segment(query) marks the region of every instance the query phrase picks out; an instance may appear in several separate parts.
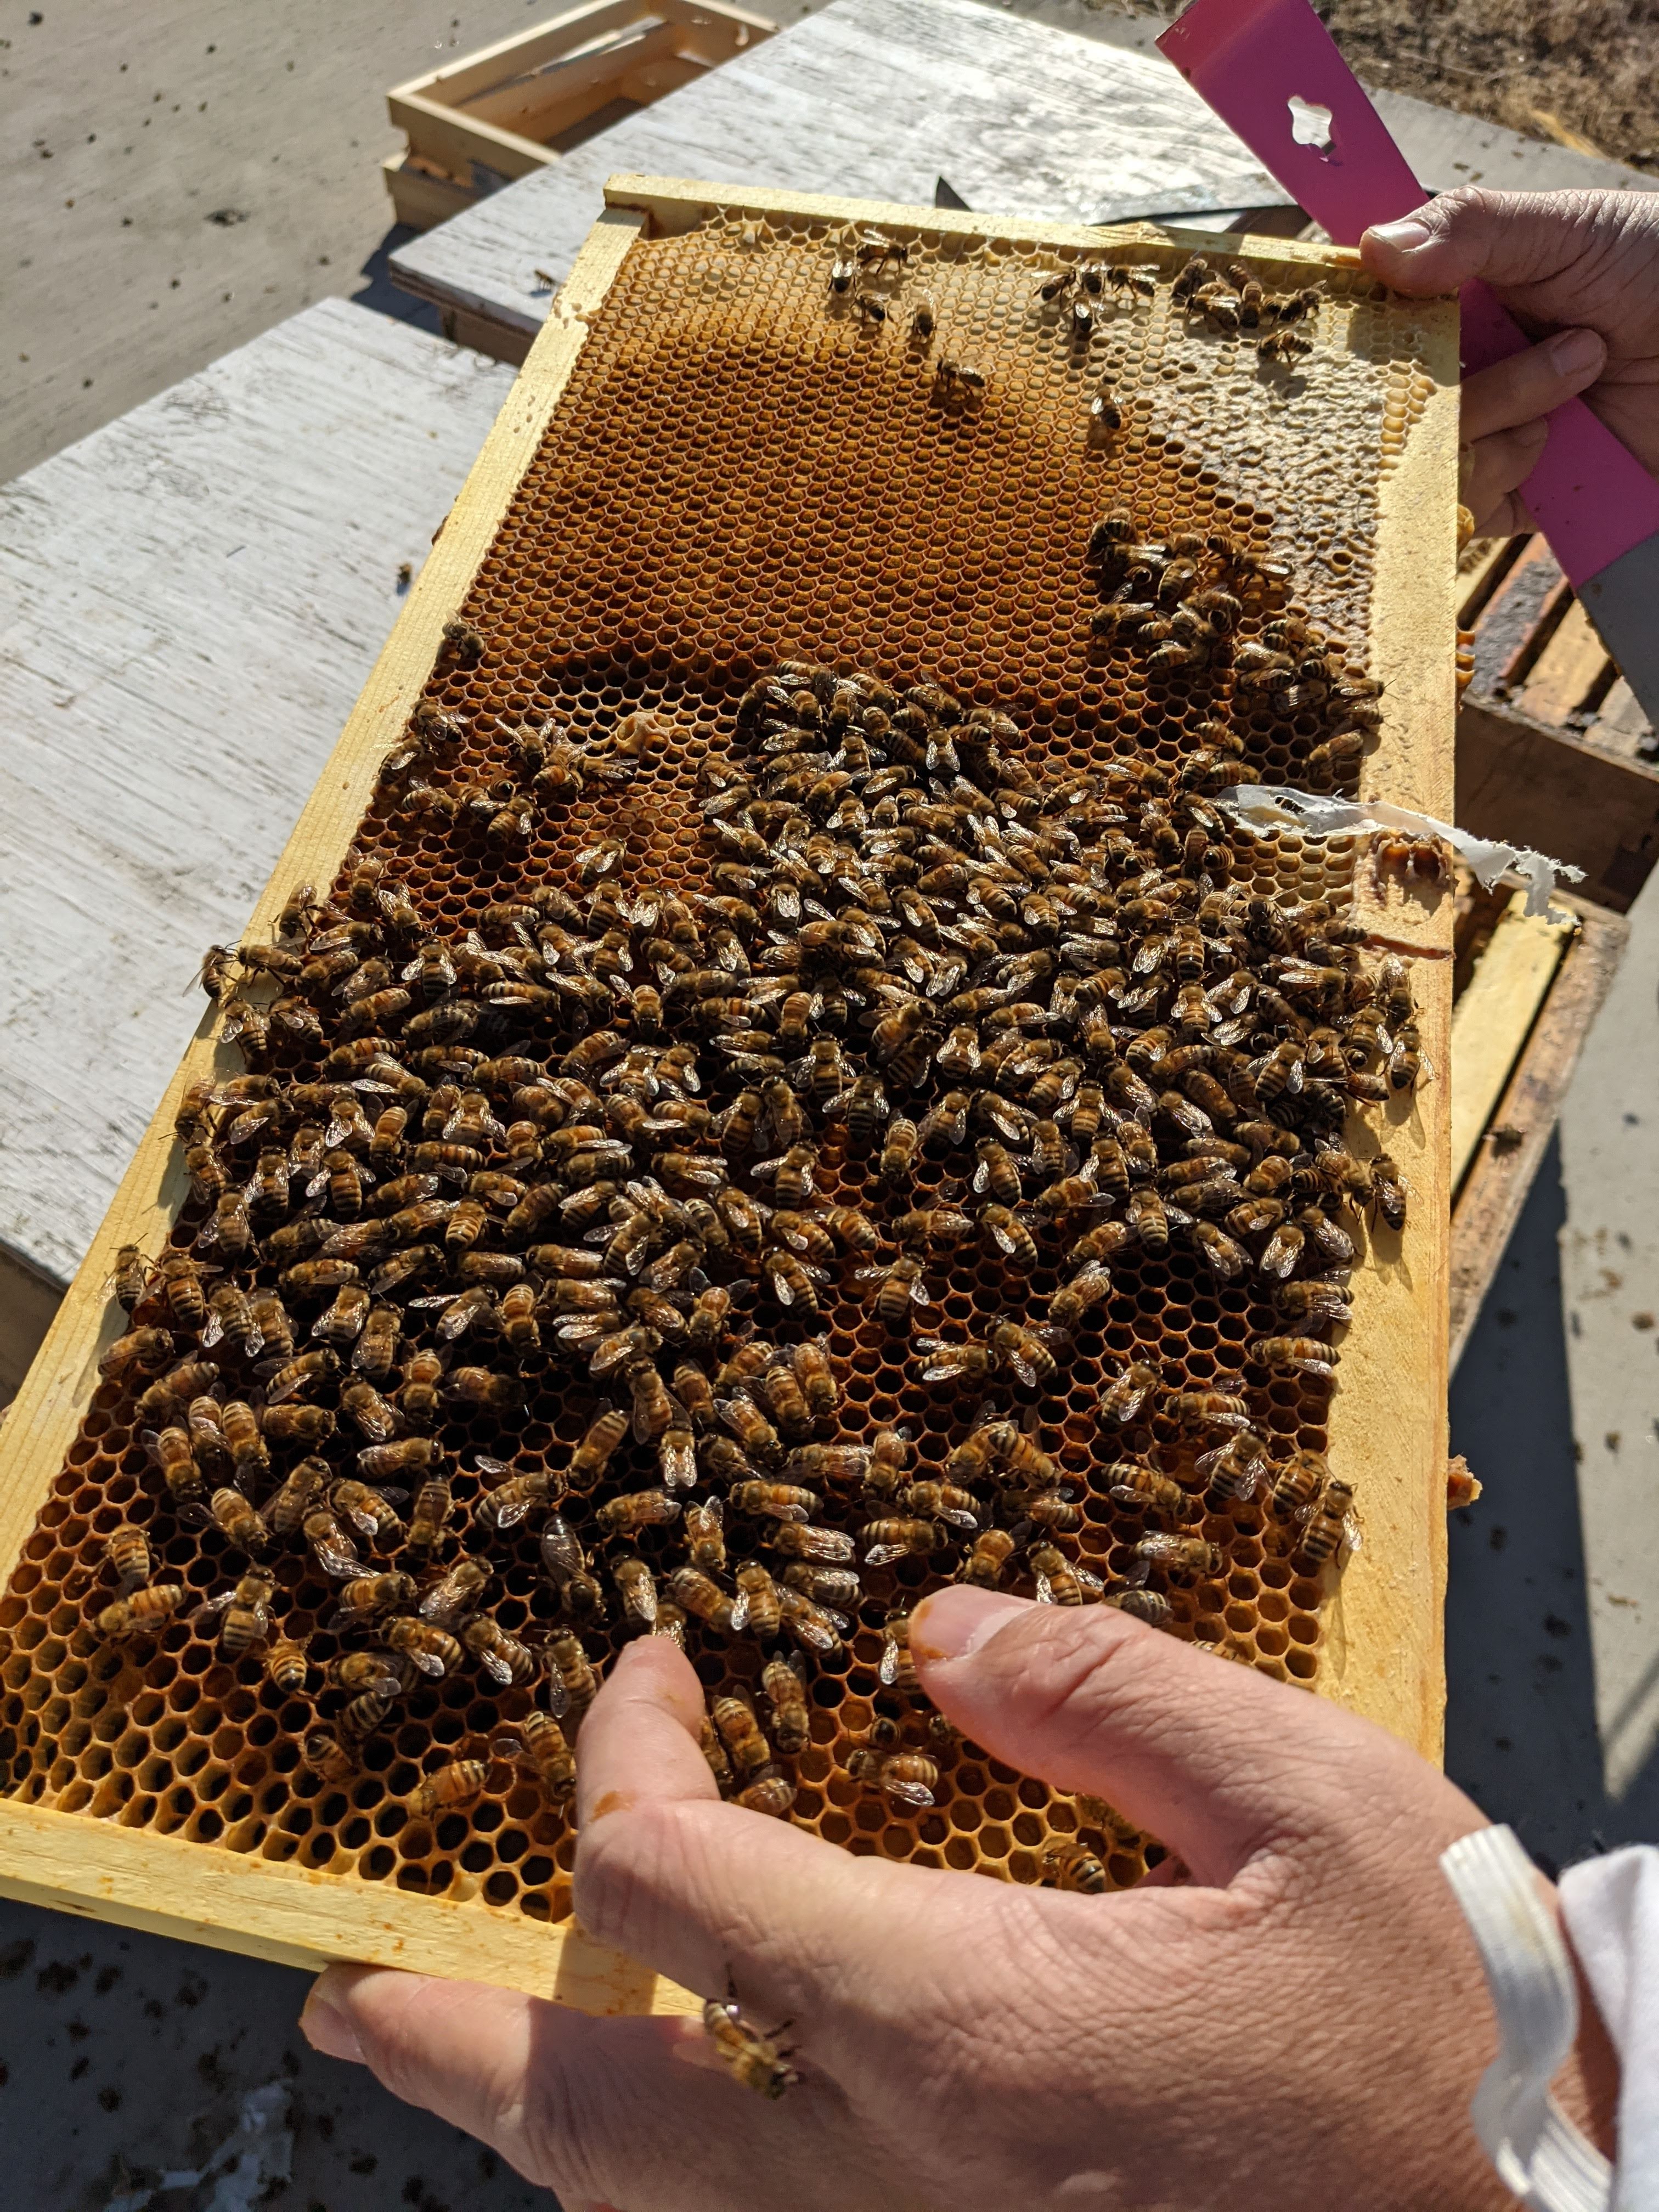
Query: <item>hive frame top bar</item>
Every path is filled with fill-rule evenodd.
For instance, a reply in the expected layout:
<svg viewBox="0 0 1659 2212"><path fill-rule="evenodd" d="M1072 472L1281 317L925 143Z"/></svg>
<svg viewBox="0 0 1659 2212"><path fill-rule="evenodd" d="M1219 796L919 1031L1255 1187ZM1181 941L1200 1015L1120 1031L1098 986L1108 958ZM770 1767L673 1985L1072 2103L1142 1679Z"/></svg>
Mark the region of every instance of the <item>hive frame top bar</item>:
<svg viewBox="0 0 1659 2212"><path fill-rule="evenodd" d="M422 1896L186 1842L153 1832L0 1798L0 1893L304 1966L356 1959L518 1986L597 2013L690 2010L696 1999L591 1944L574 1922L546 1926L475 1903ZM940 245L994 246L1000 239L1059 249L1205 246L1247 259L1352 270L1355 256L1293 241L1200 238L1145 222L1107 228L980 216L960 220L940 210L660 178L615 176L600 216L410 596L249 925L265 935L297 877L331 877L354 836L390 738L403 727L436 659L443 623L457 611L538 448L610 287L637 240L687 233L716 212L909 230ZM95 1383L97 1356L125 1324L107 1289L118 1244L153 1242L175 1215L184 1185L171 1130L176 1103L188 1082L227 1068L210 1013L170 1087L0 1437L0 1582L8 1582ZM1443 1520L1413 1496L1402 1513L1370 1520L1357 1599L1344 1598L1322 1690L1364 1707L1432 1753L1439 1728L1438 1602L1443 1579ZM1370 1466L1403 1440L1421 1461L1420 1408L1444 1400L1443 1199L1431 1176L1418 1198L1437 1225L1437 1251L1419 1249L1419 1280L1388 1291L1407 1321L1387 1312L1353 1403L1382 1416ZM1433 686L1419 698L1408 672L1400 689L1406 735L1395 754L1389 795L1439 813L1449 807L1449 665L1443 717ZM1440 392L1425 439L1431 472L1455 451L1455 361L1448 315L1435 332ZM1416 616L1438 620L1437 585L1419 544L1395 562L1387 584L1404 634ZM1418 932L1425 952L1449 936L1449 914ZM1359 1648L1373 1680L1349 1674L1346 1648ZM1426 1120L1443 1119L1444 1085L1427 1095ZM1425 1042L1444 1066L1444 1044L1425 1024ZM1411 1385L1401 1407L1396 1370L1403 1359ZM1397 1634L1402 1606L1424 1615Z"/></svg>
<svg viewBox="0 0 1659 2212"><path fill-rule="evenodd" d="M1358 252L1344 247L1232 233L1210 235L1197 229L1139 221L1103 227L1030 219L1027 216L830 197L737 185L617 173L605 180L605 196L607 209L635 210L648 216L650 238L680 235L694 229L718 209L732 215L796 216L830 225L856 223L920 233L929 244L985 243L1004 239L1026 245L1099 250L1103 246L1179 243L1198 252L1214 250L1240 259L1255 258L1340 270L1360 268Z"/></svg>

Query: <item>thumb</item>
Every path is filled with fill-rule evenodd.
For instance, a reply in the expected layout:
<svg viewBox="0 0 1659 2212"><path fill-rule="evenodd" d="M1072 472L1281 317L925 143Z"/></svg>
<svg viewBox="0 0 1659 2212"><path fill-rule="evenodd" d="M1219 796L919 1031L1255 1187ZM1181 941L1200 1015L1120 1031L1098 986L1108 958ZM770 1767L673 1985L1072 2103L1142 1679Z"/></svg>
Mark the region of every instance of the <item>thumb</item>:
<svg viewBox="0 0 1659 2212"><path fill-rule="evenodd" d="M1200 1651L1109 1606L1056 1607L958 1584L930 1595L912 1613L908 1646L927 1693L966 1735L995 1757L1068 1791L1093 1793L1179 1854L1201 1884L1223 1886L1256 1854L1375 1820L1376 1804L1431 1787L1467 1814L1455 1833L1480 1820L1457 1791L1385 1731L1248 1668Z"/></svg>
<svg viewBox="0 0 1659 2212"><path fill-rule="evenodd" d="M1477 276L1501 290L1545 284L1572 270L1595 246L1598 224L1595 195L1572 191L1499 193L1468 185L1437 197L1407 216L1366 229L1358 248L1365 268L1395 291L1414 296L1451 294Z"/></svg>

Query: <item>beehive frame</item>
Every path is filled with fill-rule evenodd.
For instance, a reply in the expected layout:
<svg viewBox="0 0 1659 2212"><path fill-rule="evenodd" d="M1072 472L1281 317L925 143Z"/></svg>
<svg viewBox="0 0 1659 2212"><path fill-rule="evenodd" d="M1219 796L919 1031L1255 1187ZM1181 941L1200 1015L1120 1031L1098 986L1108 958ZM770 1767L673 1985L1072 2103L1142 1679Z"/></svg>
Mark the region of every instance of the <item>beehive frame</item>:
<svg viewBox="0 0 1659 2212"><path fill-rule="evenodd" d="M596 1950L569 1921L547 1927L472 1901L418 1895L0 1798L0 1892L304 1966L352 1958L519 1986L594 2011L682 2008L692 2001L633 1965ZM1328 1611L1317 1686L1434 1756L1439 1745L1444 1492L1447 1115L1443 1079L1390 1113L1389 1141L1413 1188L1413 1224L1402 1263L1360 1272L1340 1392L1331 1411L1332 1448L1364 1496L1365 1537ZM801 226L868 224L959 245L1044 249L1170 248L1170 234L1143 225L1112 232L943 216L936 211L650 179L620 178L454 508L251 921L250 936L267 935L294 881L332 878L373 796L380 763L431 676L444 623L461 604L538 446L612 283L636 240L684 234L713 218ZM1456 426L1455 310L1443 303L1421 310L1417 359L1426 384L1417 419L1382 488L1369 623L1375 672L1389 684L1382 739L1366 762L1364 790L1444 818L1451 808L1453 547ZM172 1121L185 1085L236 1068L209 1013L144 1139L0 1437L0 1578L9 1583L41 1504L90 1400L100 1352L123 1325L106 1291L118 1246L159 1243L184 1194ZM1390 895L1382 926L1423 953L1417 989L1426 1054L1443 1072L1449 999L1450 902ZM1263 263L1352 270L1352 255L1262 240ZM1207 243L1248 259L1257 247L1231 238Z"/></svg>

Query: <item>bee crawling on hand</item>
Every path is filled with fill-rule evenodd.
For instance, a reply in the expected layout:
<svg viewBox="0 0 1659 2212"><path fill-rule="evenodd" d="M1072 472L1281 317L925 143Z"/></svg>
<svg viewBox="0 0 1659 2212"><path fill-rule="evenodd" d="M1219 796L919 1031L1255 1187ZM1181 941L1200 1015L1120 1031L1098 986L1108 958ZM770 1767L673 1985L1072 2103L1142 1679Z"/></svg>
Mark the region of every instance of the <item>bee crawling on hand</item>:
<svg viewBox="0 0 1659 2212"><path fill-rule="evenodd" d="M804 2077L788 2062L793 2051L779 2044L778 2039L792 2023L786 2021L767 2033L761 2033L744 2017L737 2000L734 1983L729 1976L726 2000L708 1999L703 2007L703 2027L721 2064L738 2083L773 2100L781 2098L787 2088L799 2083Z"/></svg>

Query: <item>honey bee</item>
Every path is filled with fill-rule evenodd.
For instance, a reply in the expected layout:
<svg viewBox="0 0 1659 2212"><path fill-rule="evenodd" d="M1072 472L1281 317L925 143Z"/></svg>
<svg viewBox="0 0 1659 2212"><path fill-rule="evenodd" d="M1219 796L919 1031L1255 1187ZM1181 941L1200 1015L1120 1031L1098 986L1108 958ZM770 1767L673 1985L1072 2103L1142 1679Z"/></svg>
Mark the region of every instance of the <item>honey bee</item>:
<svg viewBox="0 0 1659 2212"><path fill-rule="evenodd" d="M791 2052L779 2043L780 2028L762 2034L744 2015L737 2002L735 1990L729 1986L726 2001L708 2000L703 2006L703 2028L722 2064L739 2084L774 2101L803 2078L788 2063ZM786 1784L788 1801L782 1808L786 1814L793 1802L793 1789ZM775 1810L771 1804L755 1804L749 1809Z"/></svg>
<svg viewBox="0 0 1659 2212"><path fill-rule="evenodd" d="M222 1656L232 1660L268 1640L270 1626L270 1606L277 1589L273 1577L260 1570L244 1575L232 1589L199 1606L191 1616L192 1625L202 1625L222 1615L219 1642Z"/></svg>
<svg viewBox="0 0 1659 2212"><path fill-rule="evenodd" d="M1135 1585L1106 1592L1103 1601L1155 1627L1168 1628L1173 1618L1173 1608L1169 1599L1160 1592Z"/></svg>
<svg viewBox="0 0 1659 2212"><path fill-rule="evenodd" d="M1053 1845L1045 1852L1042 1863L1044 1883L1063 1890L1093 1895L1104 1893L1109 1886L1107 1870L1096 1853L1078 1838Z"/></svg>
<svg viewBox="0 0 1659 2212"><path fill-rule="evenodd" d="M188 1593L181 1583L151 1584L115 1601L98 1613L95 1625L100 1636L109 1641L127 1641L139 1635L159 1633L185 1601Z"/></svg>
<svg viewBox="0 0 1659 2212"><path fill-rule="evenodd" d="M224 1443L231 1458L237 1481L248 1491L270 1475L270 1462L264 1437L271 1433L269 1424L271 1414L282 1409L267 1407L264 1422L243 1401L228 1401L220 1408L220 1420Z"/></svg>
<svg viewBox="0 0 1659 2212"><path fill-rule="evenodd" d="M678 1519L682 1510L680 1502L662 1490L652 1489L617 1495L598 1508L594 1521L602 1535L632 1534L643 1528L664 1525Z"/></svg>
<svg viewBox="0 0 1659 2212"><path fill-rule="evenodd" d="M1116 1462L1106 1470L1108 1493L1116 1503L1134 1510L1151 1508L1178 1522L1188 1522L1202 1516L1203 1498L1183 1489L1181 1485L1160 1472L1135 1462Z"/></svg>
<svg viewBox="0 0 1659 2212"><path fill-rule="evenodd" d="M286 1697L303 1693L308 1680L309 1664L305 1641L285 1636L276 1638L267 1648L264 1667L268 1680Z"/></svg>
<svg viewBox="0 0 1659 2212"><path fill-rule="evenodd" d="M1086 1569L1074 1565L1053 1544L1034 1545L1028 1554L1038 1602L1065 1607L1077 1607L1098 1598L1103 1588L1099 1577Z"/></svg>
<svg viewBox="0 0 1659 2212"><path fill-rule="evenodd" d="M356 1576L343 1582L337 1595L337 1610L326 1625L331 1631L361 1624L379 1612L413 1601L416 1592L412 1577L398 1571Z"/></svg>
<svg viewBox="0 0 1659 2212"><path fill-rule="evenodd" d="M425 1778L405 1800L411 1818L424 1819L471 1805L482 1796L489 1782L488 1763L471 1759L446 1765Z"/></svg>
<svg viewBox="0 0 1659 2212"><path fill-rule="evenodd" d="M775 1766L763 1771L750 1784L735 1794L732 1802L742 1808L779 1819L787 1818L793 1808L796 1795L795 1785L780 1768Z"/></svg>
<svg viewBox="0 0 1659 2212"><path fill-rule="evenodd" d="M690 1501L684 1509L688 1556L693 1566L707 1574L724 1570L726 1559L724 1535L722 1510L717 1499Z"/></svg>
<svg viewBox="0 0 1659 2212"><path fill-rule="evenodd" d="M1316 1338L1285 1336L1255 1339L1249 1345L1249 1356L1261 1364L1321 1377L1331 1377L1340 1356L1336 1348Z"/></svg>
<svg viewBox="0 0 1659 2212"><path fill-rule="evenodd" d="M525 1758L550 1798L556 1803L565 1803L574 1793L576 1777L575 1759L563 1729L551 1716L532 1710L514 1724L514 1733ZM514 1737L507 1735L497 1739L496 1749L503 1748Z"/></svg>
<svg viewBox="0 0 1659 2212"><path fill-rule="evenodd" d="M769 1701L773 1735L781 1753L788 1757L796 1757L808 1747L811 1731L811 1709L806 1698L804 1672L799 1662L779 1656L769 1660L763 1671L762 1686Z"/></svg>
<svg viewBox="0 0 1659 2212"><path fill-rule="evenodd" d="M303 1459L293 1468L264 1509L264 1516L272 1534L283 1539L291 1536L300 1528L321 1490L332 1478L332 1471L325 1460L314 1457Z"/></svg>
<svg viewBox="0 0 1659 2212"><path fill-rule="evenodd" d="M597 1694L599 1682L580 1638L573 1632L564 1632L554 1636L547 1648L556 1672L549 1685L549 1702L556 1718L563 1721L567 1716L577 1725Z"/></svg>
<svg viewBox="0 0 1659 2212"><path fill-rule="evenodd" d="M1139 1418L1152 1395L1159 1389L1159 1379L1155 1370L1142 1362L1131 1362L1102 1395L1098 1413L1103 1425L1127 1425Z"/></svg>
<svg viewBox="0 0 1659 2212"><path fill-rule="evenodd" d="M319 1729L307 1732L303 1743L304 1763L326 1780L339 1782L351 1778L358 1771L356 1758L329 1731Z"/></svg>
<svg viewBox="0 0 1659 2212"><path fill-rule="evenodd" d="M1225 1512L1232 1504L1247 1501L1255 1495L1261 1481L1265 1449L1260 1438L1246 1429L1229 1437L1226 1442L1197 1458L1196 1471L1207 1480L1203 1504L1206 1511Z"/></svg>
<svg viewBox="0 0 1659 2212"><path fill-rule="evenodd" d="M610 1408L594 1419L574 1453L569 1471L571 1480L585 1486L602 1478L614 1454L629 1433L632 1417L621 1408Z"/></svg>
<svg viewBox="0 0 1659 2212"><path fill-rule="evenodd" d="M764 1540L785 1557L839 1563L853 1558L853 1540L842 1531L791 1522L778 1522L769 1524Z"/></svg>
<svg viewBox="0 0 1659 2212"><path fill-rule="evenodd" d="M772 1752L753 1711L744 1699L732 1694L715 1698L711 1705L711 1717L736 1774L746 1781L772 1763Z"/></svg>
<svg viewBox="0 0 1659 2212"><path fill-rule="evenodd" d="M1276 1518L1286 1522L1304 1520L1329 1480L1328 1466L1322 1455L1300 1449L1274 1474L1268 1492L1268 1508Z"/></svg>
<svg viewBox="0 0 1659 2212"><path fill-rule="evenodd" d="M98 1361L99 1374L106 1380L123 1380L133 1371L158 1370L173 1355L174 1340L169 1330L158 1327L147 1327L131 1331L110 1344Z"/></svg>
<svg viewBox="0 0 1659 2212"><path fill-rule="evenodd" d="M127 1597L148 1581L153 1568L148 1539L143 1530L129 1522L122 1522L105 1538L104 1557L116 1575L121 1596Z"/></svg>
<svg viewBox="0 0 1659 2212"><path fill-rule="evenodd" d="M194 1454L191 1435L186 1429L171 1426L158 1432L149 1432L150 1446L170 1494L176 1504L193 1504L200 1497L204 1486L202 1474Z"/></svg>
<svg viewBox="0 0 1659 2212"><path fill-rule="evenodd" d="M763 1465L775 1466L782 1459L782 1445L777 1432L750 1397L744 1396L716 1401L717 1413L724 1425L732 1431L744 1452Z"/></svg>
<svg viewBox="0 0 1659 2212"><path fill-rule="evenodd" d="M822 1498L810 1490L781 1482L751 1480L735 1483L728 1492L728 1501L736 1510L757 1516L787 1522L804 1522L822 1507Z"/></svg>
<svg viewBox="0 0 1659 2212"><path fill-rule="evenodd" d="M526 1646L508 1634L488 1613L478 1613L467 1622L461 1632L460 1641L465 1651L476 1659L492 1680L502 1686L524 1686L537 1680L541 1671L540 1662Z"/></svg>
<svg viewBox="0 0 1659 2212"><path fill-rule="evenodd" d="M1404 1228L1407 1212L1407 1188L1390 1155L1379 1152L1369 1163L1372 1178L1372 1192L1376 1208L1389 1229L1397 1233Z"/></svg>
<svg viewBox="0 0 1659 2212"><path fill-rule="evenodd" d="M852 1779L879 1790L892 1803L907 1810L923 1810L935 1803L934 1793L939 1783L937 1763L921 1752L889 1753L875 1747L858 1747L849 1754L847 1769Z"/></svg>
<svg viewBox="0 0 1659 2212"><path fill-rule="evenodd" d="M748 1620L748 1595L741 1590L736 1597L730 1596L700 1568L687 1565L674 1570L668 1578L667 1588L672 1599L690 1615L725 1633L739 1633Z"/></svg>
<svg viewBox="0 0 1659 2212"><path fill-rule="evenodd" d="M902 1516L888 1516L866 1524L859 1531L859 1542L865 1547L864 1558L866 1564L881 1565L906 1556L927 1556L949 1540L933 1520Z"/></svg>
<svg viewBox="0 0 1659 2212"><path fill-rule="evenodd" d="M982 371L942 356L936 365L933 386L935 396L945 403L954 397L969 398L982 396L987 387L987 378Z"/></svg>
<svg viewBox="0 0 1659 2212"><path fill-rule="evenodd" d="M478 1524L496 1534L503 1534L520 1524L533 1509L550 1506L564 1493L564 1478L544 1470L512 1476L478 1500L474 1510Z"/></svg>
<svg viewBox="0 0 1659 2212"><path fill-rule="evenodd" d="M1301 1560L1316 1570L1336 1558L1344 1546L1350 1552L1359 1548L1361 1539L1358 1522L1352 1510L1354 1493L1352 1485L1332 1475L1319 1495L1302 1530L1299 1554Z"/></svg>
<svg viewBox="0 0 1659 2212"><path fill-rule="evenodd" d="M1220 1573L1224 1562L1220 1548L1200 1537L1159 1533L1142 1536L1134 1546L1136 1556L1151 1565L1160 1567L1179 1582Z"/></svg>

